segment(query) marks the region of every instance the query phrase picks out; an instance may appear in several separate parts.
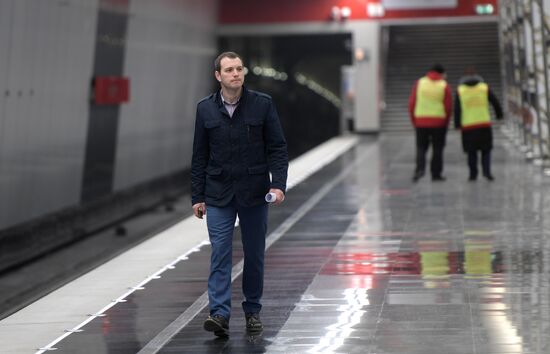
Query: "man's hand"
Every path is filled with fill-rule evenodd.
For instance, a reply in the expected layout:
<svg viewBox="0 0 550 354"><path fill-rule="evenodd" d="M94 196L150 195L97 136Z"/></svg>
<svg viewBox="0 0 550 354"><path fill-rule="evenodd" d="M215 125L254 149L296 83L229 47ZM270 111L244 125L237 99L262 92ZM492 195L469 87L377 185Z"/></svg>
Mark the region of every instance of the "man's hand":
<svg viewBox="0 0 550 354"><path fill-rule="evenodd" d="M206 206L204 202L200 202L202 203L197 203L193 205L193 210L194 214L197 218L201 219L204 217L202 216L206 214Z"/></svg>
<svg viewBox="0 0 550 354"><path fill-rule="evenodd" d="M282 203L284 201L285 197L285 196L282 190L273 188L272 188L268 191L271 193L275 193L276 197L276 199L273 203L273 204L278 205Z"/></svg>

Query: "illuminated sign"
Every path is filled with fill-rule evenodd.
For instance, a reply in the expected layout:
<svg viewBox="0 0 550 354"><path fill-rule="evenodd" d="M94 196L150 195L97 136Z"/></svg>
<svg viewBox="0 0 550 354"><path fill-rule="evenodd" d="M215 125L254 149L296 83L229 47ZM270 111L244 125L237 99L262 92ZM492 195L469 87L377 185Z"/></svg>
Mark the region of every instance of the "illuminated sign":
<svg viewBox="0 0 550 354"><path fill-rule="evenodd" d="M479 15L492 15L494 12L494 6L491 4L477 4L475 10L476 8L476 13Z"/></svg>
<svg viewBox="0 0 550 354"><path fill-rule="evenodd" d="M428 9L451 8L456 8L458 5L458 0L381 0L383 7L387 10L417 9Z"/></svg>

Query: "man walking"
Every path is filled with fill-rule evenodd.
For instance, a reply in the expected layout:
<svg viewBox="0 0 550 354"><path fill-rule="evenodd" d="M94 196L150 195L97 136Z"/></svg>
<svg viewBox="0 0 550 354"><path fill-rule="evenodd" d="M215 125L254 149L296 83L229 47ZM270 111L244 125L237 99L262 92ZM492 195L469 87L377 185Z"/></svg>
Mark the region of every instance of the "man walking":
<svg viewBox="0 0 550 354"><path fill-rule="evenodd" d="M443 66L439 64L435 64L425 76L417 80L412 90L409 100L409 112L412 123L416 131L416 166L412 181L416 182L425 175L426 163L426 154L430 144L432 147L432 157L430 166L432 181L444 181L445 177L442 175L443 167L443 151L446 140L447 129L452 109L452 97L451 90L445 79L445 70Z"/></svg>
<svg viewBox="0 0 550 354"><path fill-rule="evenodd" d="M235 52L223 52L215 60L215 76L220 84L220 90L198 102L195 127L192 163L192 202L194 215L199 218L206 214L208 231L212 249L208 290L210 315L204 323L204 329L213 332L217 336L224 337L228 335L228 325L231 314L232 241L235 221L239 216L244 255L243 283L242 287L244 298L242 305L245 314L247 331L260 332L263 326L259 316L263 291L265 240L267 229L268 207L264 199L267 192L275 194L275 206L284 200L288 166L287 146L277 112L270 96L247 89L244 85L244 68L242 58Z"/></svg>

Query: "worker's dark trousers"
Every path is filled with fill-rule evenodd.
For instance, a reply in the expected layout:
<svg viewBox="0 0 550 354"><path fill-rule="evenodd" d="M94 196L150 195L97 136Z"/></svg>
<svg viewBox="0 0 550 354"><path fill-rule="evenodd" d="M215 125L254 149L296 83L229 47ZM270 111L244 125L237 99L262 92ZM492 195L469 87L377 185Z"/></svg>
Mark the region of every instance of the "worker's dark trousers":
<svg viewBox="0 0 550 354"><path fill-rule="evenodd" d="M442 128L416 128L416 173L424 173L426 168L426 154L430 144L432 147L432 155L430 167L432 178L441 176L443 169L443 152L446 140L447 127Z"/></svg>
<svg viewBox="0 0 550 354"><path fill-rule="evenodd" d="M470 174L470 179L475 179L478 175L478 152L481 152L481 161L482 171L483 175L487 177L491 176L491 150L472 150L468 152L468 163Z"/></svg>

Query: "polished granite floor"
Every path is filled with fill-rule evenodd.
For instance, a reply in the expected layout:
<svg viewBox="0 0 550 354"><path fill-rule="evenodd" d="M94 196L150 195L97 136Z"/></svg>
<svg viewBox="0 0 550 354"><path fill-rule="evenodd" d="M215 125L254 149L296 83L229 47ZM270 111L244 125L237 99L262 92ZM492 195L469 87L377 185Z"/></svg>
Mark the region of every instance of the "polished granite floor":
<svg viewBox="0 0 550 354"><path fill-rule="evenodd" d="M414 185L411 181L414 156L414 141L409 135L387 135L378 139L366 138L356 147L290 191L283 207L271 208L270 230L285 230L267 251L263 317L265 332L253 336L246 334L240 306L240 276L235 280L233 290L234 311L231 319L229 340L216 339L201 328L208 309L204 308L181 329L168 336L160 348L150 344L205 292L210 248L205 247L150 284L84 327L83 332L73 334L56 345L60 353L368 353L416 354L550 353L550 179L543 177L538 168L525 162L518 150L497 134L493 162L496 181L468 182L465 158L461 152L458 135L452 132L446 150L446 182L432 182L427 176ZM234 246L235 264L243 257L237 231Z"/></svg>

